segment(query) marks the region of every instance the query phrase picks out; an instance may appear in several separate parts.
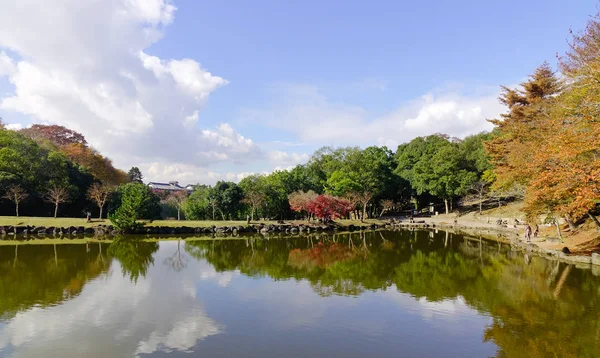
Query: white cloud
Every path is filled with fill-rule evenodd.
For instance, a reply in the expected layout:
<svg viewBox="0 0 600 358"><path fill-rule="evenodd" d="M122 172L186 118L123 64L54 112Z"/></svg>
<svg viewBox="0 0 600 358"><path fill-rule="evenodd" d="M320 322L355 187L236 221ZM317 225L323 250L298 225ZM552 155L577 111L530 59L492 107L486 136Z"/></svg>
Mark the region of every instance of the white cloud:
<svg viewBox="0 0 600 358"><path fill-rule="evenodd" d="M392 112L382 116L374 116L362 107L331 101L314 86L294 85L278 87L283 95L277 106L259 109L246 109L243 114L247 120L263 122L274 128L282 129L291 132L304 142L319 145L386 145L392 149L399 144L410 140L415 137L438 133L444 133L454 136L461 137L492 129L491 124L486 119L495 117L504 110L497 100L497 92L490 92L469 96L454 92L429 93L416 100L405 103Z"/></svg>
<svg viewBox="0 0 600 358"><path fill-rule="evenodd" d="M249 156L260 156L261 154L260 150L252 140L243 136L238 133L227 123L223 123L218 126L217 131L205 130L202 131L202 139L206 142L210 143L212 147L223 149L222 153L230 154L222 159L232 159L237 160L242 159L247 160Z"/></svg>
<svg viewBox="0 0 600 358"><path fill-rule="evenodd" d="M23 129L23 125L22 125L19 123L10 123L12 124L7 124L5 125L6 129L10 130L19 131L17 130Z"/></svg>
<svg viewBox="0 0 600 358"><path fill-rule="evenodd" d="M0 51L0 76L3 76L12 74L16 69L14 62L4 51Z"/></svg>
<svg viewBox="0 0 600 358"><path fill-rule="evenodd" d="M15 92L0 99L0 109L29 115L37 122L63 125L83 133L94 147L113 159L115 164L124 168L142 163L152 163L165 169L165 173L185 174L179 169L185 167L187 173L198 172L205 174L197 180L214 176L208 166L214 163L258 159L262 157L260 149L249 139L244 137L227 124L221 124L217 129L200 129L201 110L209 95L228 81L207 71L194 59L162 59L146 53L149 46L162 38L164 27L173 21L176 9L170 0L131 0L97 1L60 0L52 2L0 0L0 48L11 50L0 52L0 76L7 76ZM172 178L154 177L163 180Z"/></svg>
<svg viewBox="0 0 600 358"><path fill-rule="evenodd" d="M277 150L268 153L268 158L271 163L276 167L292 167L299 164L306 163L310 157L308 154L300 153L290 153Z"/></svg>
<svg viewBox="0 0 600 358"><path fill-rule="evenodd" d="M189 127L193 127L198 121L199 117L199 111L197 110L196 109L193 113L188 116L187 115L184 119L184 125L189 128Z"/></svg>
<svg viewBox="0 0 600 358"><path fill-rule="evenodd" d="M158 181L168 179L169 181L173 180L178 181L182 184L212 184L221 180L237 182L254 173L250 172L227 172L223 173L209 170L209 169L183 163L168 163L154 162L152 163L142 163L139 167L144 175L146 180L153 181Z"/></svg>
<svg viewBox="0 0 600 358"><path fill-rule="evenodd" d="M126 5L134 14L140 18L153 24L169 24L173 19L173 17L176 7L169 2L171 1L155 0L127 0Z"/></svg>

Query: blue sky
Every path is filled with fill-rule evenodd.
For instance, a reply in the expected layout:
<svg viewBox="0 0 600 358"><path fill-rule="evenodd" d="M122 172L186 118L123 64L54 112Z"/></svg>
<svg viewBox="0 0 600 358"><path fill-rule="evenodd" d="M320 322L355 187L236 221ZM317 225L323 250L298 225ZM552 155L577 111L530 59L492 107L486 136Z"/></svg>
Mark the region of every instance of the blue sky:
<svg viewBox="0 0 600 358"><path fill-rule="evenodd" d="M114 159L116 164L125 168L135 164L143 168L148 179L211 183L219 179L236 180L250 172L267 172L303 162L314 149L324 145L387 145L391 148L416 136L440 132L463 136L490 128L485 119L497 115L502 109L496 100L500 84L516 85L545 60L556 66L556 55L566 51L570 27L579 31L598 9L597 1L418 1L311 1L293 2L265 1L205 2L186 0L130 0L84 3L68 0L46 5L30 0L1 0L0 35L0 114L7 123L25 126L33 122L58 123L82 131L93 145Z"/></svg>

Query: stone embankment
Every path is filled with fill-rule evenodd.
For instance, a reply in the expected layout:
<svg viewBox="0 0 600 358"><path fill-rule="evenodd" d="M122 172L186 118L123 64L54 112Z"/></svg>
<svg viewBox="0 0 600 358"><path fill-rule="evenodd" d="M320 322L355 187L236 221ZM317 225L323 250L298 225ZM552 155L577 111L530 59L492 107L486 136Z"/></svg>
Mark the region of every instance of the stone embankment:
<svg viewBox="0 0 600 358"><path fill-rule="evenodd" d="M394 221L391 226L399 228L436 228L442 230L449 230L461 234L473 236L483 236L487 239L494 237L494 239L510 244L514 250L521 251L550 259L556 260L575 265L582 268L592 268L600 273L600 254L596 253L589 255L580 255L571 253L569 249L565 247L561 250L550 249L541 247L534 243L523 242L521 233L524 229L513 225L496 225L484 222L480 222L459 220L452 222L444 222L443 219L428 218L423 220L406 221ZM549 238L545 240L559 240Z"/></svg>
<svg viewBox="0 0 600 358"><path fill-rule="evenodd" d="M571 264L575 264L577 267L588 268L593 265L595 269L600 269L600 254L596 253L592 253L591 255L580 255L572 254L566 246L561 250L556 250L543 248L533 243L529 243L519 240L512 240L511 245L513 249L533 254L551 259L557 260Z"/></svg>
<svg viewBox="0 0 600 358"><path fill-rule="evenodd" d="M374 230L392 226L375 224L363 225L344 225L332 224L292 225L283 223L281 224L260 224L244 226L229 226L195 227L181 226L177 227L163 226L145 226L125 234L132 235L196 235L203 234L230 235L234 236L247 233L259 233L264 234L277 233L294 235L315 232L349 231ZM33 237L38 238L64 237L73 238L86 236L107 237L124 234L110 225L100 225L93 227L74 226L68 227L46 227L24 226L0 226L0 235L2 239L25 238Z"/></svg>

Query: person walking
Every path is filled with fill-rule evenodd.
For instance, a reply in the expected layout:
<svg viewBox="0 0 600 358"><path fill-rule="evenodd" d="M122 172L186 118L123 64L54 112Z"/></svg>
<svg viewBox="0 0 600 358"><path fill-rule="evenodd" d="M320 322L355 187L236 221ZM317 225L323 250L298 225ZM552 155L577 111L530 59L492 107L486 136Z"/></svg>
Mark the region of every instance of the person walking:
<svg viewBox="0 0 600 358"><path fill-rule="evenodd" d="M525 237L527 242L529 242L531 241L532 229L530 225L529 224L526 226L525 233Z"/></svg>
<svg viewBox="0 0 600 358"><path fill-rule="evenodd" d="M537 238L539 234L539 225L536 224L535 230L534 233L534 238Z"/></svg>

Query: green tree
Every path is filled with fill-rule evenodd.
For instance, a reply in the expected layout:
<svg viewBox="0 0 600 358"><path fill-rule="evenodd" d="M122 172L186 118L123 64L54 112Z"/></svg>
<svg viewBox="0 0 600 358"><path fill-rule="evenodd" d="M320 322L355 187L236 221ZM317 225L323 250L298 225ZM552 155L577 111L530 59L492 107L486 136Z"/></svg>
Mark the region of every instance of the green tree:
<svg viewBox="0 0 600 358"><path fill-rule="evenodd" d="M199 185L194 187L194 191L190 194L184 203L182 208L185 216L187 218L190 220L204 220L212 218L211 213L211 203L209 198L210 192L210 188L205 185Z"/></svg>
<svg viewBox="0 0 600 358"><path fill-rule="evenodd" d="M238 214L241 206L241 201L243 197L243 193L239 186L232 182L218 181L215 186L210 188L208 198L213 211L213 220L215 211L218 209L223 220L240 218Z"/></svg>
<svg viewBox="0 0 600 358"><path fill-rule="evenodd" d="M423 138L416 138L407 144L399 146L396 156L397 164L396 173L409 182L418 196L427 193L440 198L444 201L446 214L450 211L449 205L453 198L466 194L479 177L474 164L467 160L465 152L461 150L460 144L456 140L451 141L446 136L438 135L433 135Z"/></svg>
<svg viewBox="0 0 600 358"><path fill-rule="evenodd" d="M326 191L334 195L343 196L352 196L361 204L362 208L362 220L368 216L367 207L376 198L381 198L386 191L386 189L394 183L393 162L392 153L385 147L378 147L372 146L362 150L356 147L343 148L334 151L326 164L328 168L334 169L328 176L326 183Z"/></svg>
<svg viewBox="0 0 600 358"><path fill-rule="evenodd" d="M157 242L146 242L139 239L127 239L123 237L118 237L113 240L107 251L108 255L117 259L121 266L123 277L128 276L132 282L137 282L140 276L145 277L149 267L154 263L153 255L158 250L159 246Z"/></svg>
<svg viewBox="0 0 600 358"><path fill-rule="evenodd" d="M118 190L120 202L119 207L108 217L111 221L119 230L128 231L138 228L141 224L137 222L138 219L147 218L150 213L156 214L156 210L160 211L159 203L160 199L145 185L141 183L134 182L121 185Z"/></svg>
<svg viewBox="0 0 600 358"><path fill-rule="evenodd" d="M130 182L137 182L142 183L143 177L143 176L139 168L137 167L133 167L128 171L127 175L129 179Z"/></svg>
<svg viewBox="0 0 600 358"><path fill-rule="evenodd" d="M243 192L243 197L242 202L247 205L250 209L251 220L254 221L254 215L257 210L263 206L267 199L267 189L266 176L258 174L254 174L244 178L240 181L239 186Z"/></svg>

